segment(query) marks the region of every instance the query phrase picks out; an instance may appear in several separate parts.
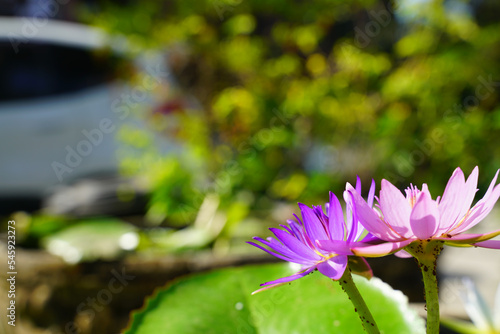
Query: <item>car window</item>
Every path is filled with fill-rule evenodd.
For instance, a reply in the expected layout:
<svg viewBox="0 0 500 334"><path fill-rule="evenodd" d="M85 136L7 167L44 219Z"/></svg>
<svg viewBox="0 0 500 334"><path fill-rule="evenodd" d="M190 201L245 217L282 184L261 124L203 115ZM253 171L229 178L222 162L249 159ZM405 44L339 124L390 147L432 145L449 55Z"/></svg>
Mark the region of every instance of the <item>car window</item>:
<svg viewBox="0 0 500 334"><path fill-rule="evenodd" d="M114 79L119 59L104 50L93 50L57 45L38 43L26 43L18 46L18 53L14 51L9 41L2 41L0 46L0 101L5 101L70 93L108 82Z"/></svg>

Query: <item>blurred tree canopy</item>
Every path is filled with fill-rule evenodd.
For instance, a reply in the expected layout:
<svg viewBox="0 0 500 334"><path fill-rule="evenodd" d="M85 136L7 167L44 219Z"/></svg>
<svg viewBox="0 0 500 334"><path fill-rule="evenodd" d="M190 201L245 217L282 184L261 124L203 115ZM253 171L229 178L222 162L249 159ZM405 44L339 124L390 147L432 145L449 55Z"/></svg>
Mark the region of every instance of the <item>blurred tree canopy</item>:
<svg viewBox="0 0 500 334"><path fill-rule="evenodd" d="M197 112L184 112L177 116L181 125L175 135L184 145L185 154L140 160L143 164L128 164L130 173L145 171L140 166L148 165L148 175L154 175L151 215L176 221L192 220L207 193L216 193L229 213L268 208L277 201L319 204L326 202L329 189L338 193L359 174L366 186L371 179L386 178L400 186L406 186L409 182L428 183L431 190L442 191L451 172L459 165L468 174L476 164L480 166L480 188L484 188L500 165L500 146L497 141L500 131L500 38L499 3L493 0L422 0L394 2L371 0L183 0L151 1L108 2L100 5L99 11L87 11L84 20L113 32L127 35L139 50L149 48L164 49L180 89L194 96L201 106ZM162 128L152 114L152 121L162 131L169 131L168 124Z"/></svg>

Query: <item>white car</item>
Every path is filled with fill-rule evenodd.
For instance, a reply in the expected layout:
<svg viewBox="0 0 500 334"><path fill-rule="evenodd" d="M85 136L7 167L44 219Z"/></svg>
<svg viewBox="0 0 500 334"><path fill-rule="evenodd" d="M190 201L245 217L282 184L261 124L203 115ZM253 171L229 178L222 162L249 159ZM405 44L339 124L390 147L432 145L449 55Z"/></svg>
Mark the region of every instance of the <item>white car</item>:
<svg viewBox="0 0 500 334"><path fill-rule="evenodd" d="M164 102L155 100L155 93L164 94L172 82L163 57L154 52L145 54L128 64L144 73L139 81L130 84L118 79L116 65L127 61L116 62L127 47L123 39L110 39L100 30L83 25L60 21L0 16L0 198L45 198L58 189L82 180L98 178L105 175L114 177L118 175L118 164L116 152L121 143L115 138L119 128L127 122L138 122L132 115L132 109L139 106L149 108Z"/></svg>

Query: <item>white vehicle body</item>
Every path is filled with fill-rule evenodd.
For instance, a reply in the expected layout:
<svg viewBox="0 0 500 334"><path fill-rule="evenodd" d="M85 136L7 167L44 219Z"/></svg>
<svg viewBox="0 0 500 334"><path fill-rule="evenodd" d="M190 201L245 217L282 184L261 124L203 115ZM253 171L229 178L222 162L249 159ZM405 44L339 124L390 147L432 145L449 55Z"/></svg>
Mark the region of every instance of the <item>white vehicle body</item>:
<svg viewBox="0 0 500 334"><path fill-rule="evenodd" d="M0 68L3 77L0 81L0 197L45 197L56 188L96 175L118 175L118 160L115 153L121 143L115 137L124 122L135 122L129 114L134 106L154 103L151 91L168 82L168 74L162 61L154 57L135 61L135 66L148 73L147 78L135 86L121 82L115 78L108 80L95 79L94 73L86 73L84 60L98 52L97 57L111 53L120 54L116 49L124 44L110 45L110 41L102 31L79 24L48 20L33 33L26 35L29 18L0 17ZM45 53L46 48L60 50L64 54L56 60ZM57 70L57 74L62 80L58 83L52 77L44 61ZM61 86L56 89L49 88L51 84ZM64 59L66 52L70 57Z"/></svg>

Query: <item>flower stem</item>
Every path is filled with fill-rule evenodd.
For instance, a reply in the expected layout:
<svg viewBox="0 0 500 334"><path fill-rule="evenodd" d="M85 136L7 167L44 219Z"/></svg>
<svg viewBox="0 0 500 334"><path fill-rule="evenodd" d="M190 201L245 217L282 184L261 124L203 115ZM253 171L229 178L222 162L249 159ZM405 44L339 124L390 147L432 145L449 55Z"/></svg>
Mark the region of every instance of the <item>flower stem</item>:
<svg viewBox="0 0 500 334"><path fill-rule="evenodd" d="M436 261L432 264L420 263L421 270L422 272L425 291L425 296L427 312L427 334L438 334L439 330L440 316L439 309L438 286L435 269Z"/></svg>
<svg viewBox="0 0 500 334"><path fill-rule="evenodd" d="M361 321L363 327L366 333L372 334L376 334L380 333L375 321L365 302L362 297L357 288L354 282L349 268L346 269L343 275L340 279L339 282L342 288L347 294L353 305Z"/></svg>
<svg viewBox="0 0 500 334"><path fill-rule="evenodd" d="M427 314L427 334L439 334L440 315L439 308L438 283L437 281L436 272L437 257L443 248L443 242L439 241L432 241L422 240L408 245L406 250L417 259L422 273L424 285Z"/></svg>

